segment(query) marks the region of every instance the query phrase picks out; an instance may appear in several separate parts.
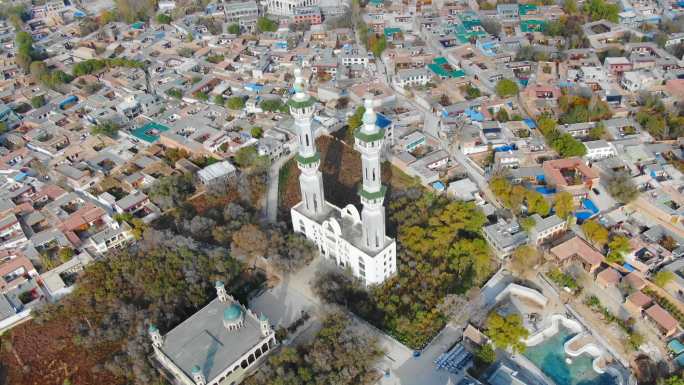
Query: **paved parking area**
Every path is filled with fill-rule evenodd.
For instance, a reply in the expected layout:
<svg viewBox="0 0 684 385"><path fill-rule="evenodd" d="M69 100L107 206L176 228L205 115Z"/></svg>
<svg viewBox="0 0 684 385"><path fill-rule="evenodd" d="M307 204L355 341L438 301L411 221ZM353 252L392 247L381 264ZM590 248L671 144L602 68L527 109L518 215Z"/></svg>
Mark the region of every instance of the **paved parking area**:
<svg viewBox="0 0 684 385"><path fill-rule="evenodd" d="M450 348L463 337L461 330L448 325L418 357L414 357L411 350L388 337L380 338L380 343L387 353L379 365L380 370L389 370L389 374L383 377L378 384L383 385L438 385L457 384L466 374L454 375L446 371L440 371L435 368L434 361L444 352Z"/></svg>

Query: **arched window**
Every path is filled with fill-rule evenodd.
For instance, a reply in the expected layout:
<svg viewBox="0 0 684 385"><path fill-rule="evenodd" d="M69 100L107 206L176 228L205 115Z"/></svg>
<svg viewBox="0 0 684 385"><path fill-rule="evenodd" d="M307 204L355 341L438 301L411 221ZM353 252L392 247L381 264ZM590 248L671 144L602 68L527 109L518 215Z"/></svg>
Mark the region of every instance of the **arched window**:
<svg viewBox="0 0 684 385"><path fill-rule="evenodd" d="M306 134L305 137L306 142L306 146L309 146L309 142L310 143L308 134Z"/></svg>
<svg viewBox="0 0 684 385"><path fill-rule="evenodd" d="M375 181L376 177L375 168L373 168L372 171L372 180Z"/></svg>

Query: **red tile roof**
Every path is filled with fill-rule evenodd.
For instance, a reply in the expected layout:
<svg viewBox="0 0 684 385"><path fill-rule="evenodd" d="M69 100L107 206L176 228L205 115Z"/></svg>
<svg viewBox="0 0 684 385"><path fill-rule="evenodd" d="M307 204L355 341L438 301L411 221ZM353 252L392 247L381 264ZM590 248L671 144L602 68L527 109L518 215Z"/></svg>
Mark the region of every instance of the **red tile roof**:
<svg viewBox="0 0 684 385"><path fill-rule="evenodd" d="M642 309L652 304L652 299L639 290L628 296L627 301L631 303L638 308Z"/></svg>
<svg viewBox="0 0 684 385"><path fill-rule="evenodd" d="M601 253L592 247L579 237L575 236L569 240L562 243L552 248L551 253L555 255L559 260L564 261L574 256L576 256L580 258L591 265L598 265L603 261L604 257Z"/></svg>
<svg viewBox="0 0 684 385"><path fill-rule="evenodd" d="M646 308L646 313L650 319L660 326L664 330L669 332L676 329L678 324L676 320L665 310L657 304L654 305L647 309Z"/></svg>

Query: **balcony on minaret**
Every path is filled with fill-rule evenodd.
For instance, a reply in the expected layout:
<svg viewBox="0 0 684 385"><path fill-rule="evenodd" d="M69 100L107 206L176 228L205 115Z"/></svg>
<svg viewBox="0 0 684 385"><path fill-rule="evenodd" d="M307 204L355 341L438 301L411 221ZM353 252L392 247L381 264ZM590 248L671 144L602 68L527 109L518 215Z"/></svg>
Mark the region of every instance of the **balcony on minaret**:
<svg viewBox="0 0 684 385"><path fill-rule="evenodd" d="M303 171L306 170L314 170L319 168L320 162L320 152L316 152L310 156L304 156L301 154L297 154L296 158L298 163L298 168Z"/></svg>

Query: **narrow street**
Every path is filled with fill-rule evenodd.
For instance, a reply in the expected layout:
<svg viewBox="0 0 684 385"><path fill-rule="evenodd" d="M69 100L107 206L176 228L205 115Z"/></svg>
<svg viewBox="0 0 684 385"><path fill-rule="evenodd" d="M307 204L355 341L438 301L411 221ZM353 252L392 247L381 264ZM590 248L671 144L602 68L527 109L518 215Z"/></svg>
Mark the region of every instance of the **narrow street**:
<svg viewBox="0 0 684 385"><path fill-rule="evenodd" d="M294 152L289 155L281 157L271 164L268 175L268 183L266 196L262 206L261 219L273 223L277 221L278 203L279 179L279 174L280 170L285 163L294 157Z"/></svg>

